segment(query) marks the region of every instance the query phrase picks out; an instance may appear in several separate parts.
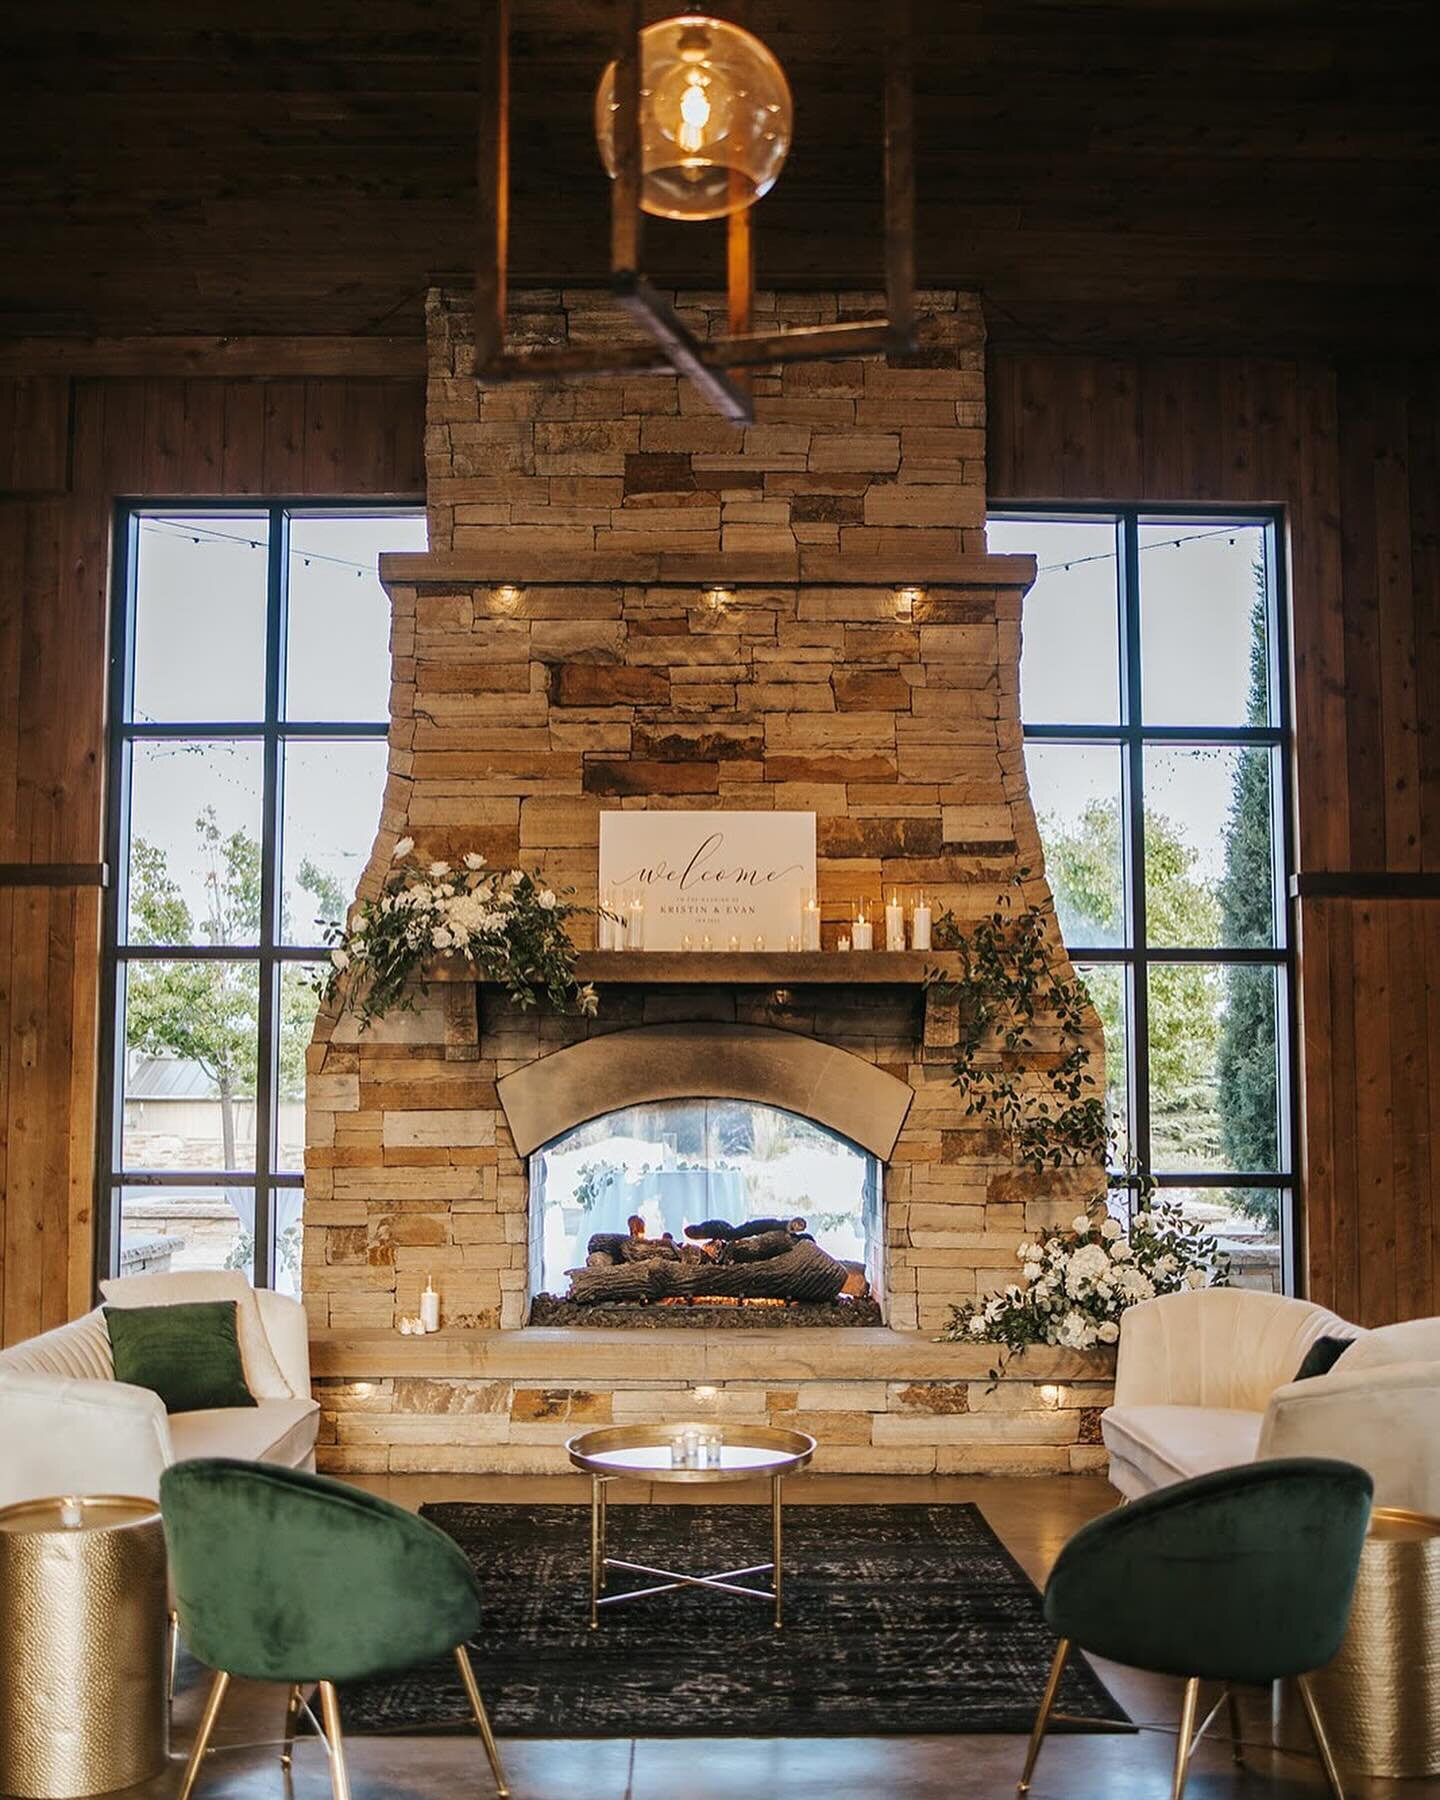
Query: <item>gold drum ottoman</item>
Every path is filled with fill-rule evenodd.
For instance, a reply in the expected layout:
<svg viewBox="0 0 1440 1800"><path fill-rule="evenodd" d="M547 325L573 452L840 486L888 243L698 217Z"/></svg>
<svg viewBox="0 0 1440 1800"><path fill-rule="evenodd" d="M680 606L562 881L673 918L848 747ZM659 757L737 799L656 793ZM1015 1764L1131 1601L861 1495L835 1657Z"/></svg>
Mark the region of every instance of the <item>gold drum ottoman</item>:
<svg viewBox="0 0 1440 1800"><path fill-rule="evenodd" d="M0 1792L26 1800L65 1800L138 1784L160 1773L167 1756L166 1649L167 1625L166 1557L160 1513L154 1501L105 1496L28 1501L0 1511Z"/></svg>

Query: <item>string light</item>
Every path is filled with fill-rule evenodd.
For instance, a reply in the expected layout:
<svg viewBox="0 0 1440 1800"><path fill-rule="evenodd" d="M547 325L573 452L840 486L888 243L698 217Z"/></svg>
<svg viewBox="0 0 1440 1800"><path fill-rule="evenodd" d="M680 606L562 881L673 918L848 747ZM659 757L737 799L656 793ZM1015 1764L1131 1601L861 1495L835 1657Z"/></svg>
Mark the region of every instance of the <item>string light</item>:
<svg viewBox="0 0 1440 1800"><path fill-rule="evenodd" d="M204 527L197 529L192 525L160 518L143 518L140 522L142 531L187 538L195 545L210 542L231 543L254 550L269 548L260 541L235 533ZM307 568L315 561L353 570L358 578L377 573L375 566L317 551L303 552L291 546L288 553L292 557L300 557Z"/></svg>
<svg viewBox="0 0 1440 1800"><path fill-rule="evenodd" d="M1232 528L1228 527L1216 530L1182 535L1173 540L1165 540L1139 545L1140 552L1167 547L1177 548L1184 543L1213 539L1224 536L1232 546L1236 541ZM1073 558L1062 563L1039 566L1037 575L1061 570L1068 572L1075 567L1098 561L1115 561L1114 550Z"/></svg>

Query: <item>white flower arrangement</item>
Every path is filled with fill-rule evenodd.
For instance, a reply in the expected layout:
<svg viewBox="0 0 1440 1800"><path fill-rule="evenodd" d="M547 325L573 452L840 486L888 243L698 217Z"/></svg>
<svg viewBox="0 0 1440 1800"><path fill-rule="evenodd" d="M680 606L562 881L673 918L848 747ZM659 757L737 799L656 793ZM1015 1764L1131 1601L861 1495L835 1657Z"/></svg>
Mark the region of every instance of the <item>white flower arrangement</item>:
<svg viewBox="0 0 1440 1800"><path fill-rule="evenodd" d="M1023 1281L1007 1285L1002 1292L953 1306L943 1339L1000 1343L1017 1350L1035 1342L1084 1351L1118 1341L1120 1317L1130 1306L1161 1294L1230 1283L1230 1264L1213 1239L1174 1202L1153 1201L1133 1214L1129 1234L1113 1216L1096 1221L1079 1214L1068 1227L1048 1229L1018 1247Z"/></svg>
<svg viewBox="0 0 1440 1800"><path fill-rule="evenodd" d="M575 948L565 923L577 910L534 875L517 868L504 873L491 871L479 851L465 854L461 870L442 860L413 861L414 840L405 836L394 847L391 870L378 897L361 902L348 929L335 922L326 929L330 965L318 982L323 999L339 997L365 1027L395 1007L413 1006L412 977L437 955L459 956L474 966L479 975L504 987L513 1003L533 1007L542 994L557 1008L593 1016L599 1003L593 986L577 982L574 975Z"/></svg>

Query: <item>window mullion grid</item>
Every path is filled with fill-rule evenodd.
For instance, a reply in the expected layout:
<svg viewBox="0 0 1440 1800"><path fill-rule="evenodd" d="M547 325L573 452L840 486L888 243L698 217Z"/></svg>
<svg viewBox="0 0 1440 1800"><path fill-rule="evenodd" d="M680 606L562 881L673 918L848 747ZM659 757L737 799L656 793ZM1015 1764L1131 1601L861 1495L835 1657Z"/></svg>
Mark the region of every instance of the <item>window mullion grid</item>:
<svg viewBox="0 0 1440 1800"><path fill-rule="evenodd" d="M1122 543L1117 561L1120 628L1122 719L1124 742L1122 775L1127 943L1130 952L1126 1000L1130 1015L1127 1036L1127 1109L1130 1156L1147 1170L1151 1164L1148 980L1145 952L1147 933L1144 822L1144 744L1142 718L1138 519L1134 510L1125 510L1116 520Z"/></svg>
<svg viewBox="0 0 1440 1800"><path fill-rule="evenodd" d="M260 950L256 1079L254 1279L257 1286L273 1286L272 1171L275 1155L278 994L278 964L275 954L278 930L281 841L281 749L280 726L284 695L289 521L286 509L278 504L270 508L265 681L265 731L263 741L262 828L260 907Z"/></svg>

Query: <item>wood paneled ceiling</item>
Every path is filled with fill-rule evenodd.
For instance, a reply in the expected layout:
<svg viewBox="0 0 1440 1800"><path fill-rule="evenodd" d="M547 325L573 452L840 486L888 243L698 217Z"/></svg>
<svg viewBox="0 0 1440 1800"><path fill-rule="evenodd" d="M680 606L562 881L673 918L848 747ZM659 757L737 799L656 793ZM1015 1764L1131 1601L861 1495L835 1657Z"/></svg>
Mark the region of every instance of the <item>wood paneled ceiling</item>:
<svg viewBox="0 0 1440 1800"><path fill-rule="evenodd" d="M1287 349L1433 349L1440 287L1440 74L1433 0L917 0L920 282L982 288L994 338L1009 343ZM426 276L471 265L478 0L442 8L422 0L256 0L241 10L214 0L136 0L128 7L62 0L10 12L1 55L0 335L417 333ZM796 144L788 168L757 214L762 283L873 285L879 278L878 47L886 0L748 0L749 20L784 60L796 92ZM591 94L606 53L606 0L515 0L513 277L519 282L590 282L605 276L607 190L591 133ZM720 229L656 224L648 257L654 275L686 285L717 285L724 251Z"/></svg>

